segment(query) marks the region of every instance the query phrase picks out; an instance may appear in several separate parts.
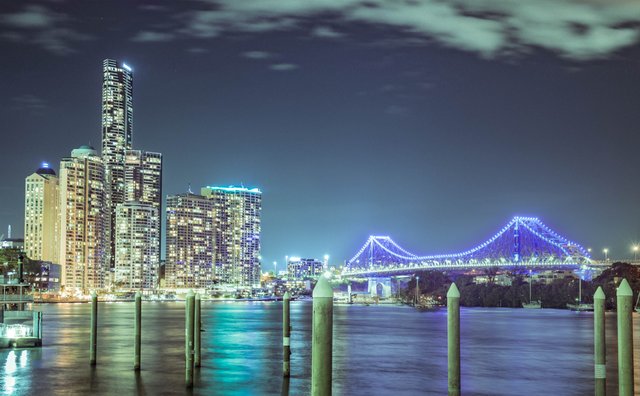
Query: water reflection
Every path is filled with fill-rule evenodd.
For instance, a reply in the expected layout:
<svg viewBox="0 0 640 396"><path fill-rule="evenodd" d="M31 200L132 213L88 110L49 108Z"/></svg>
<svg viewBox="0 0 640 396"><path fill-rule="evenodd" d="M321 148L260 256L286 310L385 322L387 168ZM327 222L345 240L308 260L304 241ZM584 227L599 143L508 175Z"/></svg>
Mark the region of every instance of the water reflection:
<svg viewBox="0 0 640 396"><path fill-rule="evenodd" d="M281 396L289 396L290 377L283 377L281 392Z"/></svg>
<svg viewBox="0 0 640 396"><path fill-rule="evenodd" d="M142 372L133 371L133 304L100 305L98 367L90 368L88 359L89 315L90 305L45 305L45 342L41 349L0 350L0 362L4 361L4 371L0 379L0 392L7 394L119 394L124 395L191 394L184 386L184 305L180 303L144 303L143 308L142 341ZM583 395L593 392L592 315L553 310L463 309L461 330L463 393L500 395L529 394ZM380 394L391 395L442 394L446 389L446 316L444 312L418 312L407 307L350 306L334 308L334 395ZM281 304L221 303L203 302L202 367L195 371L195 394L240 395L302 395L311 393L311 303L292 301L291 378L282 378ZM617 365L615 339L615 314L607 314L607 380L609 394L615 394ZM640 334L639 316L634 316L634 333ZM640 355L640 343L636 336L636 364Z"/></svg>
<svg viewBox="0 0 640 396"><path fill-rule="evenodd" d="M12 349L7 356L5 364L4 387L3 387L5 394L11 394L15 391L16 379L13 375L17 369L16 358L16 354Z"/></svg>
<svg viewBox="0 0 640 396"><path fill-rule="evenodd" d="M139 395L146 395L145 386L140 374L140 370L135 372L136 390L136 394Z"/></svg>

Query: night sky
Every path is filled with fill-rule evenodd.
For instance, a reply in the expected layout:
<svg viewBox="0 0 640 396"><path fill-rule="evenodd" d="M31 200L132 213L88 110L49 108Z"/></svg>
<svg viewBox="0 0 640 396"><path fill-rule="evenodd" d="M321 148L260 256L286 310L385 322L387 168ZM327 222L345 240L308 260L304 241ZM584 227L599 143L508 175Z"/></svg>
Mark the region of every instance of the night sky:
<svg viewBox="0 0 640 396"><path fill-rule="evenodd" d="M598 259L606 246L613 258L631 257L631 245L640 239L640 46L640 1L520 1L242 0L162 2L102 1L3 1L0 5L0 134L0 235L12 224L14 238L23 233L24 179L46 160L58 168L60 159L84 143L100 148L101 77L103 58L123 60L134 69L134 148L164 153L164 194L175 194L206 185L242 185L263 189L262 254L266 263L283 262L285 254L319 258L329 253L333 264L352 257L370 234L387 235L417 255L464 250L489 237L515 215L537 216L561 234L594 250Z"/></svg>

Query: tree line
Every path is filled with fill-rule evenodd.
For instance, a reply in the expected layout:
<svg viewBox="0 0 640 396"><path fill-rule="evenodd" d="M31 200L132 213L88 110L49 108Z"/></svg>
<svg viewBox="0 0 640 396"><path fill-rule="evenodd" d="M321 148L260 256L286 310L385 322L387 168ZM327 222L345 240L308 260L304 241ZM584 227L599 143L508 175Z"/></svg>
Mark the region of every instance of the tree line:
<svg viewBox="0 0 640 396"><path fill-rule="evenodd" d="M529 303L529 279L524 269L517 269L504 272L511 281L511 285L500 285L495 282L498 271L495 267L478 275L484 275L489 280L485 283L476 283L473 275L434 271L424 271L416 274L419 278L419 291L421 295L428 295L438 300L446 301L446 294L451 283L455 282L459 289L461 295L460 302L462 306L473 307L521 307L523 303ZM640 290L640 267L620 262L616 262L591 281L582 280L582 303L593 303L593 296L598 286L602 287L606 297L606 309L614 309L616 305L616 288L622 279L626 278L634 292L634 302ZM566 308L567 304L576 302L578 295L578 277L569 276L556 279L548 283L532 281L532 299L541 301L543 308ZM412 302L415 297L416 289L416 282L415 277L405 285L399 292L400 299L408 303Z"/></svg>

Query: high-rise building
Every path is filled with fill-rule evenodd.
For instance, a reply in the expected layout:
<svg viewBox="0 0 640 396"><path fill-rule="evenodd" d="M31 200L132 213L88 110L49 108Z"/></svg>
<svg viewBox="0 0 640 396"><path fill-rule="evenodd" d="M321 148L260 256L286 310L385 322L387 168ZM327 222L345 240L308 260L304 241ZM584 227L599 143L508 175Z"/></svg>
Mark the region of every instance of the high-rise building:
<svg viewBox="0 0 640 396"><path fill-rule="evenodd" d="M130 201L123 204L119 204L116 209L116 222L117 226L115 234L116 245L115 256L115 286L133 289L151 289L156 287L158 283L160 257L159 242L160 237L159 230L160 221L158 208L150 204Z"/></svg>
<svg viewBox="0 0 640 396"><path fill-rule="evenodd" d="M131 68L124 63L111 59L104 59L103 64L102 105L102 156L105 167L105 175L107 186L107 203L109 207L111 221L107 235L109 242L109 263L113 266L115 244L112 237L115 232L115 209L117 205L125 202L125 159L126 151L132 148L133 104L133 76Z"/></svg>
<svg viewBox="0 0 640 396"><path fill-rule="evenodd" d="M108 244L106 233L109 227L109 211L106 205L107 190L104 164L94 148L86 145L73 150L70 157L63 158L60 164L60 263L62 267L62 285L67 289L73 289L85 291L89 289L100 288L105 285L105 277L108 264L107 257Z"/></svg>
<svg viewBox="0 0 640 396"><path fill-rule="evenodd" d="M107 172L107 178L111 184L111 199L117 203L122 203L124 199L124 167L126 150L132 149L133 103L133 76L131 68L125 64L112 59L104 59L103 64L102 109L102 155Z"/></svg>
<svg viewBox="0 0 640 396"><path fill-rule="evenodd" d="M125 158L125 202L136 202L150 205L157 210L158 215L162 213L162 153L148 152L140 150L127 150ZM162 223L158 220L155 232L157 236L155 240L157 252L161 252L161 236ZM116 215L116 228L120 227L118 223L118 218Z"/></svg>
<svg viewBox="0 0 640 396"><path fill-rule="evenodd" d="M168 287L185 288L205 288L211 286L214 281L212 266L213 261L214 241L213 202L205 197L189 193L167 197L166 220L166 283Z"/></svg>
<svg viewBox="0 0 640 396"><path fill-rule="evenodd" d="M25 179L24 247L26 255L31 259L59 263L59 181L55 172L47 163L43 163L41 167Z"/></svg>
<svg viewBox="0 0 640 396"><path fill-rule="evenodd" d="M314 279L323 274L324 267L324 263L320 260L296 257L292 257L288 259L287 266L287 279L290 281L300 281L310 279Z"/></svg>
<svg viewBox="0 0 640 396"><path fill-rule="evenodd" d="M213 205L215 248L215 276L222 284L229 284L242 288L260 287L260 268L259 257L260 253L261 211L261 192L258 188L250 189L243 187L222 187L209 186L201 188L201 195L211 200Z"/></svg>
<svg viewBox="0 0 640 396"><path fill-rule="evenodd" d="M127 150L125 157L125 202L130 201L135 201L152 205L160 212L162 200L162 154L153 152L148 152L140 150Z"/></svg>

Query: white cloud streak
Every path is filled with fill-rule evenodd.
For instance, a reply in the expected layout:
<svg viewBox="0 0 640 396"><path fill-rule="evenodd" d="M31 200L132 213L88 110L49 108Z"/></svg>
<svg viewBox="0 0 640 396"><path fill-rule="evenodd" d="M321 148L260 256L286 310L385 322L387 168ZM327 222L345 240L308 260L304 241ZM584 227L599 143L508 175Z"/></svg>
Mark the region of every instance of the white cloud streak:
<svg viewBox="0 0 640 396"><path fill-rule="evenodd" d="M319 27L315 27L311 32L311 35L315 37L332 39L333 38L340 38L344 36L345 36L345 34L337 31L327 26L317 26Z"/></svg>
<svg viewBox="0 0 640 396"><path fill-rule="evenodd" d="M38 45L47 50L57 55L65 55L74 52L73 43L90 39L89 35L81 33L68 26L71 19L67 14L55 12L43 6L37 5L27 5L19 11L12 13L0 14L0 26L4 30L0 38L10 41L25 41Z"/></svg>
<svg viewBox="0 0 640 396"><path fill-rule="evenodd" d="M251 59L258 60L267 59L273 57L273 54L269 52L265 51L253 50L255 51L247 51L242 53L241 55L246 58Z"/></svg>
<svg viewBox="0 0 640 396"><path fill-rule="evenodd" d="M299 68L299 66L295 64L287 63L280 63L276 64L273 64L269 66L270 69L276 71L291 71Z"/></svg>
<svg viewBox="0 0 640 396"><path fill-rule="evenodd" d="M345 26L360 23L393 28L410 38L422 38L444 46L477 53L481 56L489 58L541 48L551 51L562 57L578 61L606 57L617 50L630 46L640 41L640 1L628 0L546 0L524 1L486 0L322 0L310 1L288 0L203 0L211 8L184 14L182 33L201 38L214 37L226 31L257 32L298 28L312 17L322 18L332 14L332 25ZM310 32L313 37L338 38L342 33L321 25Z"/></svg>
<svg viewBox="0 0 640 396"><path fill-rule="evenodd" d="M166 42L171 41L175 39L175 35L171 33L152 31L145 30L138 32L138 34L131 39L131 41L144 43L157 42Z"/></svg>

